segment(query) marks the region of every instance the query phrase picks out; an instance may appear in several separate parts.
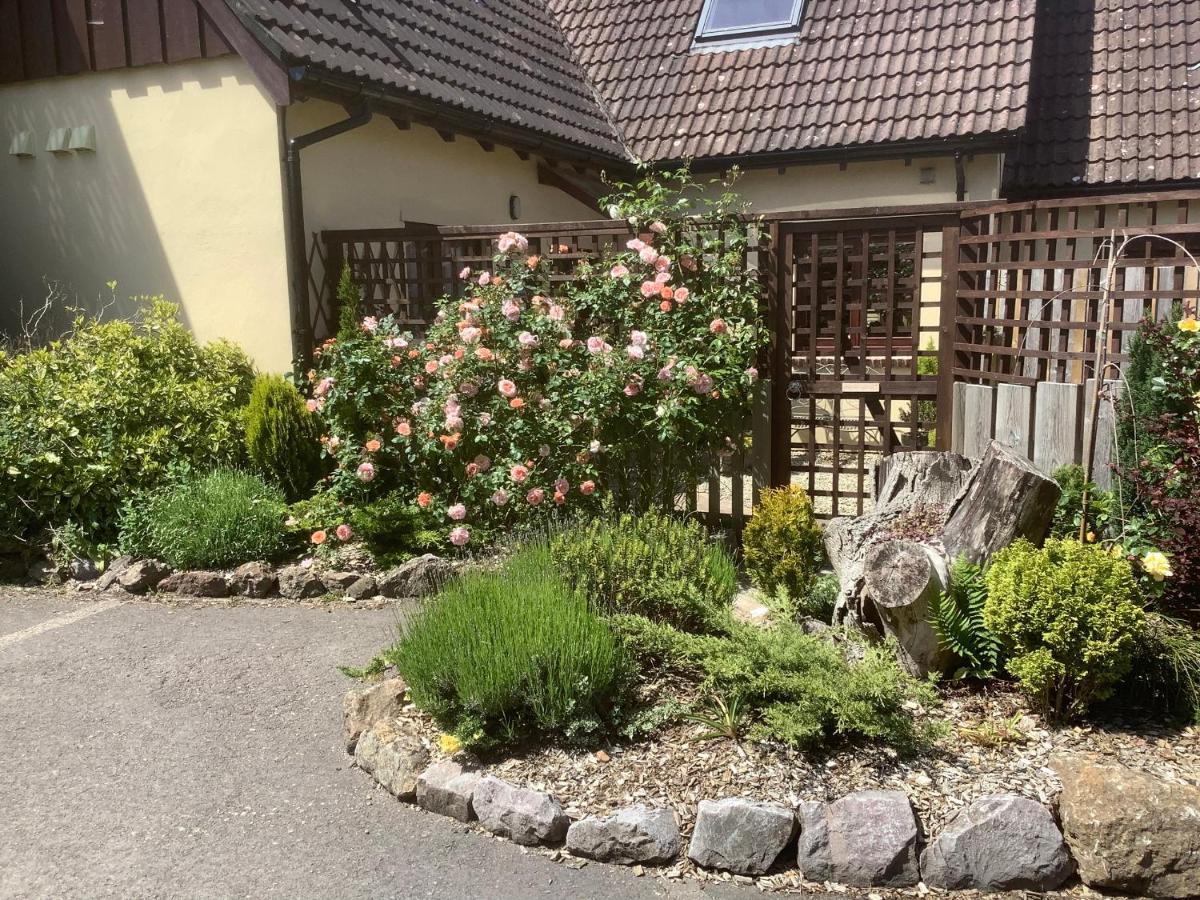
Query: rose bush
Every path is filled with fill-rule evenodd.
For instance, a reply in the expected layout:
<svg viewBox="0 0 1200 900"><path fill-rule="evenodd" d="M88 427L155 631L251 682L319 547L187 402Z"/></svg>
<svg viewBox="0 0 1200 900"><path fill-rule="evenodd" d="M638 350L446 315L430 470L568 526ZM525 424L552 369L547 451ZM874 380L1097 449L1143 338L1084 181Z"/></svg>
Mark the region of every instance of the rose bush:
<svg viewBox="0 0 1200 900"><path fill-rule="evenodd" d="M688 484L708 464L709 450L732 447L744 430L763 332L757 321L759 293L754 273L745 267L746 229L732 193L705 193L686 172L647 178L635 186L618 186L610 207L631 224L631 237L597 259L579 264L572 282L552 282L549 262L530 253L527 239L512 231L500 237L490 270L461 270L461 297L440 300L436 320L424 336L414 339L390 317L364 319L358 331L322 345L312 372L309 409L323 417L325 451L337 461L329 489L351 504L395 493L407 497L456 547L560 509L579 510L612 491L632 505Z"/></svg>

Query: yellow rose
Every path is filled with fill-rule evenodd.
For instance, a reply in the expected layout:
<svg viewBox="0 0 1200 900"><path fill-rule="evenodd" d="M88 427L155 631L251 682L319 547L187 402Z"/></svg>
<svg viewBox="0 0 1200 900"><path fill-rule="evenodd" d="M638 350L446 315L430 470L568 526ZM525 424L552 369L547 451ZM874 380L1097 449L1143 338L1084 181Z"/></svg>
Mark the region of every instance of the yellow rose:
<svg viewBox="0 0 1200 900"><path fill-rule="evenodd" d="M1186 316L1178 321L1178 326L1181 331L1192 333L1200 332L1200 321L1194 316Z"/></svg>
<svg viewBox="0 0 1200 900"><path fill-rule="evenodd" d="M1143 569L1157 581L1161 581L1173 575L1167 556L1159 551L1151 551L1146 553L1141 562Z"/></svg>
<svg viewBox="0 0 1200 900"><path fill-rule="evenodd" d="M463 744L461 740L451 734L444 733L439 736L438 742L440 750L448 755L453 755L459 752L463 749Z"/></svg>
<svg viewBox="0 0 1200 900"><path fill-rule="evenodd" d="M1088 543L1093 543L1097 540L1094 531L1088 531L1085 536Z"/></svg>

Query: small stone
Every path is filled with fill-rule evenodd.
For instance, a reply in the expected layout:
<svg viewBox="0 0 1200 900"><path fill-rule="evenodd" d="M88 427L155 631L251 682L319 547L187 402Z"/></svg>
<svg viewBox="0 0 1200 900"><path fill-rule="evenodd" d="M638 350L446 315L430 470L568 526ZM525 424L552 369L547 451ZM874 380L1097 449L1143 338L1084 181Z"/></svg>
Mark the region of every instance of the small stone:
<svg viewBox="0 0 1200 900"><path fill-rule="evenodd" d="M596 760L602 763L606 763L610 761L610 756L606 751L602 750L598 750L593 754Z"/></svg>
<svg viewBox="0 0 1200 900"><path fill-rule="evenodd" d="M29 567L28 577L31 582L42 585L56 585L61 584L65 581L66 573L57 563L47 558L39 558Z"/></svg>
<svg viewBox="0 0 1200 900"><path fill-rule="evenodd" d="M516 787L492 776L483 776L476 785L473 796L473 809L481 825L489 831L523 845L560 842L566 834L569 821L558 801L548 794Z"/></svg>
<svg viewBox="0 0 1200 900"><path fill-rule="evenodd" d="M378 584L379 593L390 599L411 598L422 598L437 592L453 570L452 563L433 554L426 554L407 561L380 578Z"/></svg>
<svg viewBox="0 0 1200 900"><path fill-rule="evenodd" d="M921 858L921 873L926 884L950 890L973 889L992 891L1029 890L1043 892L1055 889L1069 877L1074 868L1062 836L1049 810L1039 802L1012 794L983 796L955 814L935 840L927 846Z"/></svg>
<svg viewBox="0 0 1200 900"><path fill-rule="evenodd" d="M358 576L344 591L344 595L355 600L363 600L375 596L378 592L376 579L370 575Z"/></svg>
<svg viewBox="0 0 1200 900"><path fill-rule="evenodd" d="M253 561L242 564L236 568L230 577L229 582L232 593L252 598L264 598L272 595L278 590L279 584L273 568L267 563L262 561Z"/></svg>
<svg viewBox="0 0 1200 900"><path fill-rule="evenodd" d="M767 872L792 839L795 831L795 818L789 809L738 798L700 801L693 833L688 851L689 858L698 865L744 875L760 875Z"/></svg>
<svg viewBox="0 0 1200 900"><path fill-rule="evenodd" d="M170 574L157 584L156 590L163 592L172 592L187 596L202 597L227 597L229 592L224 576L220 572L204 571L183 571Z"/></svg>
<svg viewBox="0 0 1200 900"><path fill-rule="evenodd" d="M419 806L428 811L453 818L464 823L474 819L473 795L481 776L475 772L465 771L461 765L453 761L442 761L425 770L417 779L416 798Z"/></svg>
<svg viewBox="0 0 1200 900"><path fill-rule="evenodd" d="M349 572L327 572L320 572L320 578L325 587L327 592L340 594L344 594L347 588L356 581L360 577L357 573Z"/></svg>
<svg viewBox="0 0 1200 900"><path fill-rule="evenodd" d="M153 559L135 561L122 571L117 578L117 583L127 591L136 594L141 594L153 589L165 578L170 574L171 570L165 564Z"/></svg>
<svg viewBox="0 0 1200 900"><path fill-rule="evenodd" d="M97 580L95 588L100 591L107 590L116 583L118 579L133 562L133 556L123 555L111 561Z"/></svg>
<svg viewBox="0 0 1200 900"><path fill-rule="evenodd" d="M361 689L353 689L346 692L343 699L343 729L347 753L353 754L360 736L377 722L398 715L403 707L407 688L403 678L391 678Z"/></svg>
<svg viewBox="0 0 1200 900"><path fill-rule="evenodd" d="M291 599L302 599L322 596L326 591L325 587L320 578L308 568L300 565L293 565L281 569L278 573L278 580L279 592L283 597Z"/></svg>
<svg viewBox="0 0 1200 900"><path fill-rule="evenodd" d="M71 579L81 582L88 582L96 580L100 575L100 571L95 562L90 559L84 558L74 558L68 566L68 571Z"/></svg>
<svg viewBox="0 0 1200 900"><path fill-rule="evenodd" d="M1169 898L1200 897L1200 786L1166 781L1092 754L1062 754L1051 759L1050 766L1062 781L1059 809L1065 839L1075 859L1082 882L1089 887L1108 888L1127 894Z"/></svg>
<svg viewBox="0 0 1200 900"><path fill-rule="evenodd" d="M797 862L806 881L829 881L849 885L898 887L916 885L920 880L917 848L920 838L920 829L910 802L904 793L897 791L868 790L851 793L830 804L811 802L802 803L798 811L801 830L798 847Z"/></svg>
<svg viewBox="0 0 1200 900"><path fill-rule="evenodd" d="M653 809L642 806L635 806L604 817L588 817L571 824L566 834L566 849L576 855L595 860L625 865L666 863L674 860L680 852L680 834L674 811L665 808Z"/></svg>
<svg viewBox="0 0 1200 900"><path fill-rule="evenodd" d="M411 802L415 800L418 774L428 765L429 752L422 744L419 738L396 727L393 720L384 720L376 723L359 738L355 751L355 760L358 767L373 775L374 779L400 800Z"/></svg>

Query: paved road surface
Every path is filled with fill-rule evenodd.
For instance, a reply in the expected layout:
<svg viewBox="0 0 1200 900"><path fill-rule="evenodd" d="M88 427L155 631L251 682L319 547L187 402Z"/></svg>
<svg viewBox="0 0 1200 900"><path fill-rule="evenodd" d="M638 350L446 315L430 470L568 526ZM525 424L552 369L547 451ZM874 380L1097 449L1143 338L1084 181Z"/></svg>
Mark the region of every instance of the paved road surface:
<svg viewBox="0 0 1200 900"><path fill-rule="evenodd" d="M0 897L401 898L677 898L758 896L752 888L670 883L594 863L576 871L510 844L479 836L456 823L398 803L352 768L340 744L338 699L348 682L334 667L365 660L388 640L395 612L245 607L227 609L179 608L137 601L110 604L0 589Z"/></svg>

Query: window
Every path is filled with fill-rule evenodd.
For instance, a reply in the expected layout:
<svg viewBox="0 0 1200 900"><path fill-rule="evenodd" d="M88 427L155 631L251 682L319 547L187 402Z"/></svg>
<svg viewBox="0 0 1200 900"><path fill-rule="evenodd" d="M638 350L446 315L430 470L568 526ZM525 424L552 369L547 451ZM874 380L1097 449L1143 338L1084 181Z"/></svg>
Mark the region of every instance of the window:
<svg viewBox="0 0 1200 900"><path fill-rule="evenodd" d="M803 0L705 0L696 34L697 41L735 41L750 37L781 34L793 31L798 27Z"/></svg>

